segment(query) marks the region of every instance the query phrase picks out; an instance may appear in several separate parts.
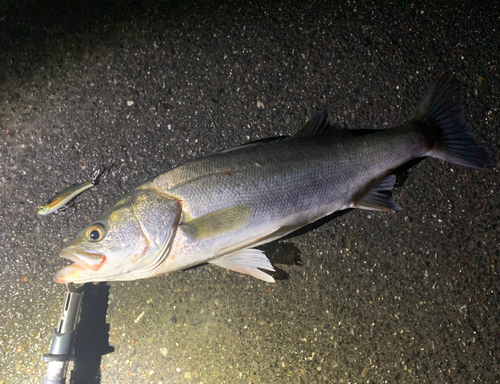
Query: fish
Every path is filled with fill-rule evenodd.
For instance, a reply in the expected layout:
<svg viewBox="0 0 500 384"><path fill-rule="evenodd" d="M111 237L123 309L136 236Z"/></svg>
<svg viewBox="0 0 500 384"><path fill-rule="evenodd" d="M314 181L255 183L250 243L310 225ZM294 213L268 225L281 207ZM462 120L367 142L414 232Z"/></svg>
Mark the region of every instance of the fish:
<svg viewBox="0 0 500 384"><path fill-rule="evenodd" d="M54 196L46 203L40 206L38 210L37 214L43 216L50 214L54 212L58 212L66 209L69 203L74 200L77 196L81 194L87 190L92 188L98 184L102 175L106 171L110 169L103 165L103 169L95 168L93 178L89 181L71 185L65 188Z"/></svg>
<svg viewBox="0 0 500 384"><path fill-rule="evenodd" d="M131 191L82 231L59 255L73 263L56 272L55 279L57 283L79 283L109 281L129 281L163 275L206 263L248 275L272 283L274 267L259 246L278 239L337 211L352 208L381 211L396 211L402 208L386 191L392 191L395 181L394 171L410 161L425 157L433 157L468 167L487 170L496 167L495 156L487 141L475 131L465 118L465 99L460 90L460 86L454 75L444 75L433 85L409 120L397 127L379 130L363 130L347 129L340 123L332 123L325 111L319 111L300 130L290 137L251 143L202 157L176 167Z"/></svg>

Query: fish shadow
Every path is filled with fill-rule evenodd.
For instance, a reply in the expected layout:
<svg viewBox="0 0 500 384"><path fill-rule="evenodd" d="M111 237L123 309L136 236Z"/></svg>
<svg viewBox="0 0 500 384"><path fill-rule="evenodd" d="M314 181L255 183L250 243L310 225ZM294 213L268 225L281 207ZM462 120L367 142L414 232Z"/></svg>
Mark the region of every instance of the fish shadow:
<svg viewBox="0 0 500 384"><path fill-rule="evenodd" d="M276 266L276 264L295 265L302 265L301 255L301 251L295 244L289 243L283 243L279 241L275 241L258 247L257 248L262 250L273 266L275 270L274 272L265 272L269 274L276 280L285 280L289 278L289 274L287 272Z"/></svg>
<svg viewBox="0 0 500 384"><path fill-rule="evenodd" d="M106 323L106 314L108 306L109 291L110 287L104 283L100 283L96 285L92 284L85 284L82 290L84 294L83 297L80 321L77 326L74 344L74 355L76 359L70 381L71 384L99 384L101 381L101 357L106 354L113 352L114 348L108 345L110 325Z"/></svg>
<svg viewBox="0 0 500 384"><path fill-rule="evenodd" d="M289 278L289 274L285 271L276 266L276 264L295 265L303 265L301 257L302 252L294 243L281 242L284 240L288 240L305 234L326 224L331 221L340 217L352 210L353 209L348 209L336 212L319 220L305 226L289 234L278 240L258 247L263 251L271 262L276 272L270 273L275 280L285 280Z"/></svg>

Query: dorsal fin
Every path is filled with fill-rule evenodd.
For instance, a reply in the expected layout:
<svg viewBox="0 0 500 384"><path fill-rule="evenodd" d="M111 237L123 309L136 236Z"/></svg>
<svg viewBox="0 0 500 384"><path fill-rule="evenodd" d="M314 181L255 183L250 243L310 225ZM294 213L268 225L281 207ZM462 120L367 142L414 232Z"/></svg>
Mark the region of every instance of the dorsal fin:
<svg viewBox="0 0 500 384"><path fill-rule="evenodd" d="M256 140L246 143L243 144L236 147L230 148L217 152L219 154L227 153L230 152L244 148L248 148L254 146L256 146L273 142L278 142L289 138L291 136L287 136L283 135L285 136L269 137L265 138Z"/></svg>
<svg viewBox="0 0 500 384"><path fill-rule="evenodd" d="M328 135L345 131L344 125L340 122L331 123L327 112L323 110L318 110L312 118L306 122L306 124L290 138L295 138L317 136L321 136Z"/></svg>

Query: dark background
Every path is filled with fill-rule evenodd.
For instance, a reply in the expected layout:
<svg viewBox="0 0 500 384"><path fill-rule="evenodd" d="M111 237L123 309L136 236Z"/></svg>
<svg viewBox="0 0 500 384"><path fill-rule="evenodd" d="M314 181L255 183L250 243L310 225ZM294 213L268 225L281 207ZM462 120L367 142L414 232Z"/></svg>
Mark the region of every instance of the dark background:
<svg viewBox="0 0 500 384"><path fill-rule="evenodd" d="M54 272L68 262L59 259L57 252L98 214L136 186L184 161L252 140L294 132L320 107L352 128L387 128L405 122L431 83L445 71L454 71L468 98L467 120L499 151L500 77L498 71L500 28L499 4L487 1L280 1L32 1L0 1L0 383L39 383L46 368L39 359L48 349L65 290L53 281ZM88 293L79 344L86 348L75 374L89 363L101 383L500 383L499 364L500 321L499 312L500 212L498 171L480 172L429 158L413 167L403 185L395 189L394 197L405 209L397 214L352 211L303 235L271 245L268 254L288 276L274 285L208 266L148 280L110 284ZM77 198L78 211L37 218L36 208L68 184L88 180L95 165L112 160L116 167L99 186ZM300 256L288 257L298 248Z"/></svg>

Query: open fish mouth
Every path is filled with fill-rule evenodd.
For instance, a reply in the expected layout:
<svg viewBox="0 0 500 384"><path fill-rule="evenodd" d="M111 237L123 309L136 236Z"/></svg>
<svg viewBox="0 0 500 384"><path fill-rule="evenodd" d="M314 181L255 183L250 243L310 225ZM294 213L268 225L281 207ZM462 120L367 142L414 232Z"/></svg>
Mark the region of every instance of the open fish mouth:
<svg viewBox="0 0 500 384"><path fill-rule="evenodd" d="M104 255L87 252L79 252L78 255L68 250L64 250L60 253L60 257L71 261L74 263L57 271L55 277L56 283L66 283L79 282L82 280L88 281L88 273L96 272L101 268L106 260L106 256Z"/></svg>

